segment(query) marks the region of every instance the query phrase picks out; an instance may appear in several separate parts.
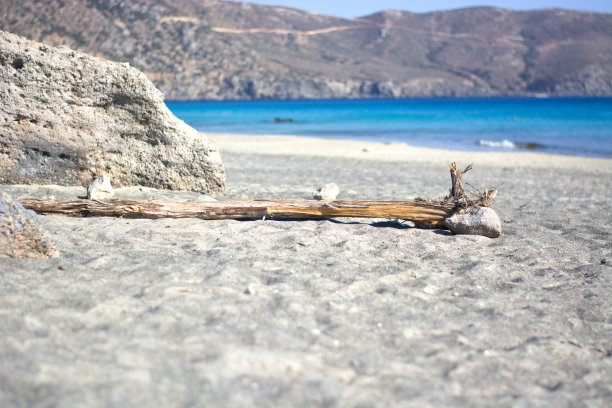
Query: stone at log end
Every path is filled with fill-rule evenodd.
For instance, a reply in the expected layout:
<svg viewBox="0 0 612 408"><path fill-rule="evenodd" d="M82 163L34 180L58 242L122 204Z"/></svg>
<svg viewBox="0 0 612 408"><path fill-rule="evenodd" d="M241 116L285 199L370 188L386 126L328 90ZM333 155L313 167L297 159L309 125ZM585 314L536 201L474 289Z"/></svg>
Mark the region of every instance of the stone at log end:
<svg viewBox="0 0 612 408"><path fill-rule="evenodd" d="M24 209L22 205L12 197L0 186L0 257L23 258L48 258L60 256L54 243L50 237L36 214L32 211Z"/></svg>
<svg viewBox="0 0 612 408"><path fill-rule="evenodd" d="M87 186L92 179L103 173L112 177L115 186L138 185L163 189L186 190L212 194L223 194L225 190L225 173L219 152L208 138L175 117L163 103L163 96L143 74L126 63L111 62L65 48L55 48L8 33L0 31L0 184L51 184Z"/></svg>
<svg viewBox="0 0 612 408"><path fill-rule="evenodd" d="M445 219L445 225L452 233L459 234L480 235L492 238L496 238L500 236L502 231L501 221L498 215L493 209L486 207L480 207L476 206L471 208L460 214L456 214L449 218Z"/></svg>

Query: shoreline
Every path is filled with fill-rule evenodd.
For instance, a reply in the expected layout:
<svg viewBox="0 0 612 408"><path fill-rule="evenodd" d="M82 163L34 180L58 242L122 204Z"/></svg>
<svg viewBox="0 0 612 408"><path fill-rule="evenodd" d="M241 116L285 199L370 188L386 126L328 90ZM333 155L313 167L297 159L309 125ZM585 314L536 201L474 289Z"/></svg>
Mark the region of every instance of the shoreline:
<svg viewBox="0 0 612 408"><path fill-rule="evenodd" d="M596 169L608 166L607 170L612 174L612 158L593 157L519 151L499 152L485 152L442 149L414 146L401 142L390 142L386 143L345 139L319 138L290 135L256 135L201 132L211 138L218 146L222 155L224 150L232 153L274 155L317 156L331 158L347 158L390 162L410 160L414 162L430 163L470 162L489 165L512 165L520 167L544 167L567 168L576 166Z"/></svg>
<svg viewBox="0 0 612 408"><path fill-rule="evenodd" d="M612 158L612 134L607 130L612 124L607 114L612 98L579 99L573 98L558 98L539 100L509 98L488 100L470 98L465 100L360 99L354 100L312 100L200 101L166 102L175 115L201 131L210 133L281 134L322 138L329 137L354 138L376 142L398 142L433 148L448 148L474 152L525 152L543 154L556 154L580 157Z"/></svg>

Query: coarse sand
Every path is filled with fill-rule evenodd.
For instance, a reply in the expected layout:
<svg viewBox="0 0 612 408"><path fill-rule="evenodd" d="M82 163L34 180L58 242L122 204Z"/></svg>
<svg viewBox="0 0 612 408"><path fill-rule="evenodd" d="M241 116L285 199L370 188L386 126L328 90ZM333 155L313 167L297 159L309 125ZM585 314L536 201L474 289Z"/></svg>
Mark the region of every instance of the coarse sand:
<svg viewBox="0 0 612 408"><path fill-rule="evenodd" d="M498 406L610 407L612 403L612 160L527 153L477 153L416 148L398 143L387 144L280 136L247 136L212 134L219 146L227 172L228 196L215 199L309 199L315 189L333 181L340 186L341 199L381 199L442 198L450 188L449 162L475 166L464 178L470 191L496 187L500 192L493 206L502 219L502 237L456 236L445 230L421 229L400 220L347 219L310 221L76 218L41 215L62 256L54 259L0 259L0 406L5 407L359 407ZM33 186L4 186L14 197L73 199L85 195L85 187ZM117 197L185 201L210 199L200 194L135 187L117 188Z"/></svg>

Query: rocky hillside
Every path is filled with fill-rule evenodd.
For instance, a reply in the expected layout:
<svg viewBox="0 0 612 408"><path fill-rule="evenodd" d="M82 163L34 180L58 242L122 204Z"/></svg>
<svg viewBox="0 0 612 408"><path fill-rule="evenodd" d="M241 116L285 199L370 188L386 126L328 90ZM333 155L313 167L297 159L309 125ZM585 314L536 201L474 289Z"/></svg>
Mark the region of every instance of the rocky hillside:
<svg viewBox="0 0 612 408"><path fill-rule="evenodd" d="M474 8L424 14L395 11L386 11L356 19L342 19L291 9L212 0L3 0L0 4L0 29L53 45L63 45L109 59L128 62L144 72L169 99L301 98L534 95L612 95L612 14L578 12L553 9L521 12L492 8Z"/></svg>

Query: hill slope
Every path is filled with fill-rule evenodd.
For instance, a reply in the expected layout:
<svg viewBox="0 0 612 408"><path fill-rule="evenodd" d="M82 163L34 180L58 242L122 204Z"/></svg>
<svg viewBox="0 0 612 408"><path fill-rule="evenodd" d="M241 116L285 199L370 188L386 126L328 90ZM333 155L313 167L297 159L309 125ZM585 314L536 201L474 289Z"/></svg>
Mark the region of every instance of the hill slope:
<svg viewBox="0 0 612 408"><path fill-rule="evenodd" d="M305 98L353 97L476 96L549 94L554 95L612 95L612 14L578 12L553 9L521 12L492 8L473 8L423 14L394 11L386 11L361 18L348 20L291 9L212 0L129 0L73 0L3 0L0 4L0 29L53 45L63 45L117 61L127 61L144 72L165 94L167 99Z"/></svg>

